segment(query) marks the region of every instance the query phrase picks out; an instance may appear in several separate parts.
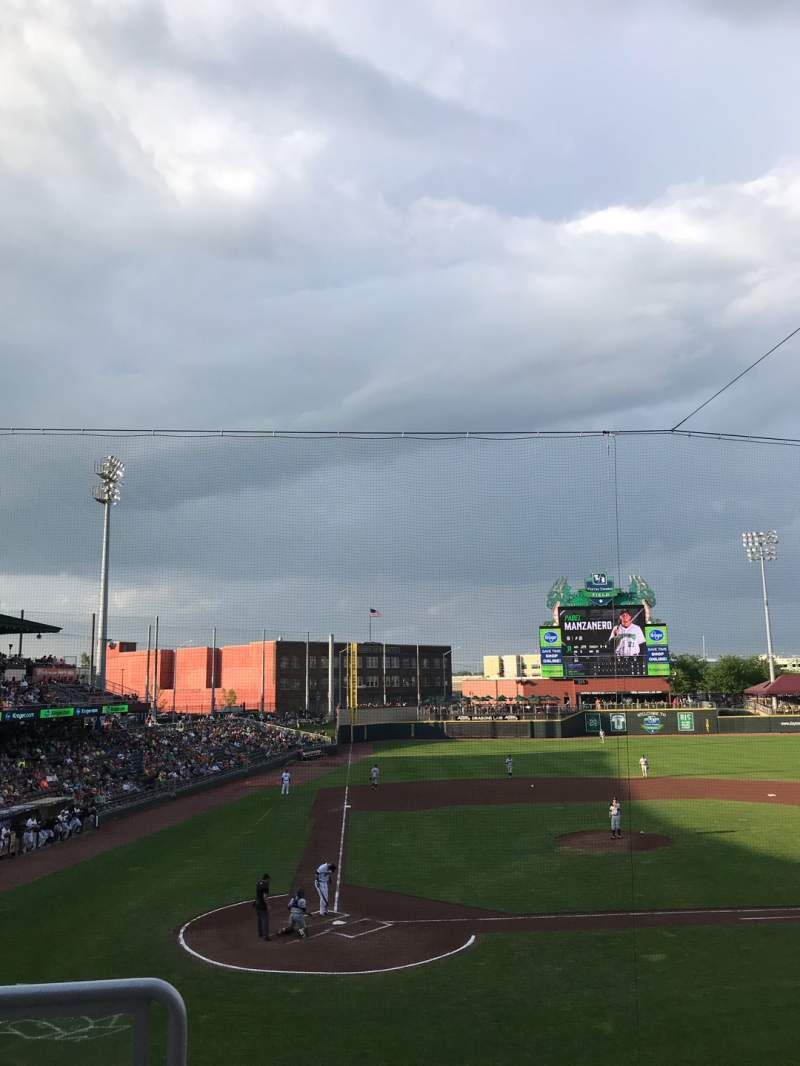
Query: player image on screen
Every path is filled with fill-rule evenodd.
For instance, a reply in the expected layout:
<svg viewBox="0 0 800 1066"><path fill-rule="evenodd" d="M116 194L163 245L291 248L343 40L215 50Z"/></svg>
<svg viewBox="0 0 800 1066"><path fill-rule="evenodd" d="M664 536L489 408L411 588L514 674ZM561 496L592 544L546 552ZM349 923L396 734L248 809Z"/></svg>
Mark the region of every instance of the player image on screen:
<svg viewBox="0 0 800 1066"><path fill-rule="evenodd" d="M641 654L646 642L644 633L640 626L634 623L631 612L626 609L621 609L618 622L613 628L609 637L609 642L614 641L614 654L621 657L635 657Z"/></svg>

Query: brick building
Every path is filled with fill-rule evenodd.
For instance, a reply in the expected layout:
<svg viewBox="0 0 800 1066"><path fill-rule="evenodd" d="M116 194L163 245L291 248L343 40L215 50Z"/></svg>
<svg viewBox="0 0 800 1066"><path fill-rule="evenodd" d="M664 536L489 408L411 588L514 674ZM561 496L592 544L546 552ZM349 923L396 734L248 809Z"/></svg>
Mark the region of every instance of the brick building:
<svg viewBox="0 0 800 1066"><path fill-rule="evenodd" d="M313 641L307 645L302 641L275 640L216 648L188 647L147 651L128 641L108 646L105 676L112 685L143 700L152 699L155 688L161 712L206 712L232 704L256 711L263 705L265 709L283 712L303 712L306 704L306 680L310 712L325 712L328 702L329 642ZM358 705L415 704L419 701L448 698L452 693L452 655L448 645L398 645L375 643L359 643L357 658ZM334 706L348 705L347 642L335 642L333 660Z"/></svg>

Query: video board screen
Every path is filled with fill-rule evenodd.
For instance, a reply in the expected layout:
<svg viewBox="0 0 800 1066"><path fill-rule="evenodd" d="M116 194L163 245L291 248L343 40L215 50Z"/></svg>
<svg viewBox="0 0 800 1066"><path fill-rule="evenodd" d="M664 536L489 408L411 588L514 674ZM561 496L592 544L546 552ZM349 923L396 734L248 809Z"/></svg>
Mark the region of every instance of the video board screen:
<svg viewBox="0 0 800 1066"><path fill-rule="evenodd" d="M669 676L668 630L664 625L648 624L643 605L615 606L563 607L558 614L558 625L540 627L540 648L543 677L568 678L635 676Z"/></svg>

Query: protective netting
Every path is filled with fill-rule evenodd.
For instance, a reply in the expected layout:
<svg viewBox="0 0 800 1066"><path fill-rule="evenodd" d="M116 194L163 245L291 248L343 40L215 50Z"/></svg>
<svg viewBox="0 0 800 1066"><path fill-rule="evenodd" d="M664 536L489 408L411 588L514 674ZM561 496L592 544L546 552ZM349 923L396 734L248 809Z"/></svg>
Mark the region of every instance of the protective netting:
<svg viewBox="0 0 800 1066"><path fill-rule="evenodd" d="M537 651L537 625L547 621L546 595L555 578L566 576L574 587L600 569L626 585L631 572L643 575L656 593L659 616L670 625L671 651L709 652L762 653L765 645L759 576L741 551L740 533L750 529L776 528L780 536L778 560L768 566L776 650L790 652L798 620L797 518L793 498L800 457L795 446L654 434L555 437L412 439L54 434L16 434L0 439L0 522L4 545L0 611L61 625L63 633L25 648L77 658L89 648L91 611L97 611L102 512L91 496L94 464L106 454L117 454L127 465L120 504L112 514L109 638L146 643L148 625L159 614L162 646L209 643L215 625L219 645L283 636L366 640L370 608L378 610L371 635L379 641L448 643L454 647L454 668L478 668L484 653Z"/></svg>
<svg viewBox="0 0 800 1066"><path fill-rule="evenodd" d="M249 997L224 969L202 970L202 983L162 949L187 920L246 899L266 860L280 894L311 882L321 859L339 859L343 908L374 922L358 967L366 973L407 962L380 930L414 919L446 925L470 915L463 936L478 932L481 947L455 961L409 971L374 999L369 1013L347 983L333 982L315 1001L309 1046L292 1028L282 1062L319 1053L320 1033L370 1034L361 1058L396 1041L438 1041L443 1014L428 1027L420 1003L445 1004L448 1041L468 1032L470 1042L503 1034L520 1043L514 1061L544 1047L549 1061L642 1062L663 1045L667 1061L763 1061L757 1033L737 1032L741 1003L757 1004L762 1031L782 1032L796 993L799 728L783 736L716 735L695 703L688 735L636 735L603 717L609 734L546 739L523 723L485 720L485 740L467 723L436 744L405 737L319 767L328 796L316 802L313 764L296 763L291 795L279 796L277 780L260 778L235 803L136 845L134 864L114 851L71 872L85 916L101 917L105 945L89 964L110 972L152 965L186 991L204 1062L256 1061L263 1052L263 987L254 975ZM454 671L480 670L485 654L538 652L538 626L549 623L548 590L563 575L575 590L598 571L626 588L631 574L641 575L656 593L655 613L669 625L671 653L764 654L761 575L742 550L742 531L777 529L777 560L767 565L776 653L793 654L798 623L798 525L794 497L800 454L792 444L658 434L421 438L85 434L5 434L0 441L0 526L4 551L0 610L64 627L60 636L24 639L26 653L50 652L77 660L89 650L91 615L98 607L102 511L91 497L96 461L115 453L128 468L111 525L109 638L144 645L158 615L161 647L237 644L268 638L366 640L394 643L451 645ZM18 926L39 906L48 945L30 979L63 978L64 958L82 957L83 927L64 929L44 878L10 901ZM274 1016L293 1017L296 983L268 984ZM241 907L243 956L222 963L250 966L255 934L250 903ZM498 1012L494 1026L474 1027L476 1003ZM6 1032L4 1042L16 1055L31 1036ZM776 1042L775 1062L795 1043L794 1029ZM621 799L620 836L611 836L614 797ZM421 946L418 958L441 958L450 947ZM318 971L337 972L334 952L315 963ZM10 955L5 980L17 980L20 958ZM380 763L380 787L368 777L373 757ZM106 1039L75 1044L81 1053L102 1047ZM387 1021L402 1017L402 1039ZM63 1044L39 1044L63 1057ZM483 1044L480 1061L497 1058Z"/></svg>

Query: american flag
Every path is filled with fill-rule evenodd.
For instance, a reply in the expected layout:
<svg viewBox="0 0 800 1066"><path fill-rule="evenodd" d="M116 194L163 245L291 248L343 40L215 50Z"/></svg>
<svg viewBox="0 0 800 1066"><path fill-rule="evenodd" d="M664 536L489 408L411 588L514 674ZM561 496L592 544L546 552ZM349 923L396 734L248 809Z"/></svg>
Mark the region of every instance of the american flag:
<svg viewBox="0 0 800 1066"><path fill-rule="evenodd" d="M373 608L369 608L369 613L370 617L382 617L382 616L381 612Z"/></svg>

